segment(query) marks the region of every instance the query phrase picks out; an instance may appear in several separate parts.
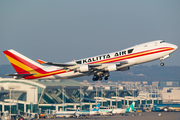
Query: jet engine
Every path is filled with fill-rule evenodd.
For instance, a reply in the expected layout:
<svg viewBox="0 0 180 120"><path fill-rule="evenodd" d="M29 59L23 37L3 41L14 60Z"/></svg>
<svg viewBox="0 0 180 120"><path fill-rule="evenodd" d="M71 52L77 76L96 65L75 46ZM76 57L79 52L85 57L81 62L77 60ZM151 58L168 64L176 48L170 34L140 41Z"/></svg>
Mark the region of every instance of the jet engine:
<svg viewBox="0 0 180 120"><path fill-rule="evenodd" d="M128 67L124 67L119 70L121 71L126 71L130 69L129 65Z"/></svg>
<svg viewBox="0 0 180 120"><path fill-rule="evenodd" d="M80 66L78 70L80 72L88 72L89 70L89 65L82 65L84 66Z"/></svg>
<svg viewBox="0 0 180 120"><path fill-rule="evenodd" d="M111 64L113 65L110 65L105 69L110 72L111 71L116 71L118 69L116 64Z"/></svg>

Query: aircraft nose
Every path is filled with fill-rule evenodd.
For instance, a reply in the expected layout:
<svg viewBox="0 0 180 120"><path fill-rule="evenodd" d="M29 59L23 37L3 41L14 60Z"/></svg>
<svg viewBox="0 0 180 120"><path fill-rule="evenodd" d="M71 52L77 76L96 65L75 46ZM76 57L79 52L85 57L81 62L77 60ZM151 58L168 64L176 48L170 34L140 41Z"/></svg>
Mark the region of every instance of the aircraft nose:
<svg viewBox="0 0 180 120"><path fill-rule="evenodd" d="M177 45L173 45L173 47L175 50L179 47Z"/></svg>

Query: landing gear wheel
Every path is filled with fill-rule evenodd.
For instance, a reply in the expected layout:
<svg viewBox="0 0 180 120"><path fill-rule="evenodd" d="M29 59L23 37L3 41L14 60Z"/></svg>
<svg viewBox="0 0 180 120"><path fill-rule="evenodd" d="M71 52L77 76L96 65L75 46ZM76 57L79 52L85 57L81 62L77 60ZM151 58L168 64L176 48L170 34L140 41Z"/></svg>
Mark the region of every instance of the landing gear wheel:
<svg viewBox="0 0 180 120"><path fill-rule="evenodd" d="M160 63L161 66L164 66L164 63Z"/></svg>
<svg viewBox="0 0 180 120"><path fill-rule="evenodd" d="M100 78L97 76L93 76L92 80L95 81L96 81Z"/></svg>
<svg viewBox="0 0 180 120"><path fill-rule="evenodd" d="M94 81L95 81L99 80L99 77L95 75L94 75L92 79Z"/></svg>
<svg viewBox="0 0 180 120"><path fill-rule="evenodd" d="M108 77L105 77L104 80L108 80Z"/></svg>

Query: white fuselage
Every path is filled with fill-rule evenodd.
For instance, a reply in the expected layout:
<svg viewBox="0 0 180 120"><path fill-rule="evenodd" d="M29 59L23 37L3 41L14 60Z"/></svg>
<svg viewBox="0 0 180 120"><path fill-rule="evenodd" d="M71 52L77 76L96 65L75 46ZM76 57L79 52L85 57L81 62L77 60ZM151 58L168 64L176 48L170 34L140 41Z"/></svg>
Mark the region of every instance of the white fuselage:
<svg viewBox="0 0 180 120"><path fill-rule="evenodd" d="M149 42L131 47L123 50L96 56L91 57L83 59L77 60L75 60L77 64L76 68L79 64L79 66L89 64L97 64L101 63L102 64L101 66L97 66L96 69L103 69L107 67L112 64L116 64L122 61L126 61L127 63L128 64L123 64L119 66L118 65L118 70L119 70L126 67L151 61L156 60L162 58L162 59L167 56L167 57L177 49L177 46L169 43L164 42L161 40L156 40L158 41ZM88 75L90 75L92 74L88 72L86 73L70 71L67 71L67 72L50 76L43 78L44 79L64 79L71 78ZM61 69L61 67L53 67L54 70L59 69ZM47 67L43 69L47 69L49 67Z"/></svg>
<svg viewBox="0 0 180 120"><path fill-rule="evenodd" d="M74 116L74 115L76 111L59 111L57 112L56 113L56 117L70 117Z"/></svg>
<svg viewBox="0 0 180 120"><path fill-rule="evenodd" d="M96 115L100 114L99 113L99 111L78 111L74 114L78 117L81 116L83 116Z"/></svg>

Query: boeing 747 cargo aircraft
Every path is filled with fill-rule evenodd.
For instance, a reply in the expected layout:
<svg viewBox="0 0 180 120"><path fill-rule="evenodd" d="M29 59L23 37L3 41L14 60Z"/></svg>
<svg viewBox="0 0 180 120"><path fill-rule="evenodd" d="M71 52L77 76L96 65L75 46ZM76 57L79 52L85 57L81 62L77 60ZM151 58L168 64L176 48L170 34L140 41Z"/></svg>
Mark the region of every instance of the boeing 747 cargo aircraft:
<svg viewBox="0 0 180 120"><path fill-rule="evenodd" d="M94 81L105 79L107 81L111 71L124 71L129 70L131 66L155 60L160 59L160 65L162 66L164 65L163 60L171 56L169 55L174 52L178 47L178 46L166 42L162 40L157 40L155 41L149 42L137 45L123 50L105 54L100 55L86 58L78 60L74 60L70 62L64 63L60 63L46 62L42 60L37 60L39 63L36 62L15 51L16 50L9 50L3 51L6 56L16 71L18 73L14 74L8 74L8 76L13 76L17 79L66 79L78 77L83 76L88 76L93 75L92 81L93 80Z"/></svg>

